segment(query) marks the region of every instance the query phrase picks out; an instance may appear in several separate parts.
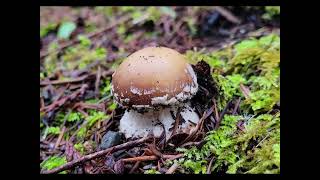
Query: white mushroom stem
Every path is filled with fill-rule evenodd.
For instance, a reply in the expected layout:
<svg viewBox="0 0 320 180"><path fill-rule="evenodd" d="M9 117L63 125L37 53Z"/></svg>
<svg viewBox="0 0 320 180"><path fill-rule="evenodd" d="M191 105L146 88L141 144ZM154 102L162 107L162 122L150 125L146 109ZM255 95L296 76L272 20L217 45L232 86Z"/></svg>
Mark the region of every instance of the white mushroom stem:
<svg viewBox="0 0 320 180"><path fill-rule="evenodd" d="M175 118L177 114L177 107L172 107L170 108L165 108L158 110L150 110L144 113L140 113L135 110L127 110L120 121L120 127L119 125L120 132L124 133L126 138L138 138L147 136L148 134L152 134L157 137L161 135L163 131L163 126L165 131L167 140L171 136L173 127L175 123L176 119ZM191 127L198 123L199 117L197 113L190 106L190 104L185 104L182 108L180 114L183 119L182 124L178 126L177 131L180 132L189 132ZM170 110L171 111L175 117L172 117Z"/></svg>

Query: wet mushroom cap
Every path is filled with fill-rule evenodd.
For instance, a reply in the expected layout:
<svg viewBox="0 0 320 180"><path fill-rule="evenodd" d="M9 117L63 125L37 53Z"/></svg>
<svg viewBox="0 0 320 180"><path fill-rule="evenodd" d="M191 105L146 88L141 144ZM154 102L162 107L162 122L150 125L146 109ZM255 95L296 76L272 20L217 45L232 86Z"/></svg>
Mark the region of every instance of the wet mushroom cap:
<svg viewBox="0 0 320 180"><path fill-rule="evenodd" d="M116 100L120 105L129 107L146 108L157 105L174 105L191 98L196 93L198 86L196 76L190 64L188 64L184 56L178 52L172 49L164 47L147 47L136 52L127 57L114 73L112 77L112 92Z"/></svg>

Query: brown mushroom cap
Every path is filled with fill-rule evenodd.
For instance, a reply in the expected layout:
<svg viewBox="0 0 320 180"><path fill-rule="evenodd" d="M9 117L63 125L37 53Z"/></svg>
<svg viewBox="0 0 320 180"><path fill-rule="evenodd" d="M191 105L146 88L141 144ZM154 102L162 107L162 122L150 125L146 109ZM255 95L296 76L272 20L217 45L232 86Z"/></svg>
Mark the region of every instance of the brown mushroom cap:
<svg viewBox="0 0 320 180"><path fill-rule="evenodd" d="M170 105L177 104L187 99L189 99L196 93L198 86L195 74L190 64L188 64L183 55L172 49L164 47L147 47L132 54L121 64L112 76L112 92L114 95L115 99L120 105L132 107L149 107L157 105Z"/></svg>

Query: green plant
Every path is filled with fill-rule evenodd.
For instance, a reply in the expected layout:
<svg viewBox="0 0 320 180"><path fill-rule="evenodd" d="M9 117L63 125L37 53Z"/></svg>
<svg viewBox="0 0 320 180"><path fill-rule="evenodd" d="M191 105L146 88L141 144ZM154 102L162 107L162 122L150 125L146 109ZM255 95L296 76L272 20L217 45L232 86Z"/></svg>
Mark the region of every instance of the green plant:
<svg viewBox="0 0 320 180"><path fill-rule="evenodd" d="M40 166L43 170L50 170L65 164L67 163L66 157L65 156L61 157L57 156L52 156L50 157L46 160L41 163ZM66 171L62 171L62 172L59 173L61 174L66 174Z"/></svg>
<svg viewBox="0 0 320 180"><path fill-rule="evenodd" d="M89 116L85 118L86 122L85 126L81 127L77 134L78 137L83 138L84 138L87 132L87 130L91 128L96 122L103 120L106 120L111 117L110 116L105 114L104 112L100 111L93 110L89 110Z"/></svg>
<svg viewBox="0 0 320 180"><path fill-rule="evenodd" d="M263 14L262 18L267 20L271 20L274 16L280 15L280 6L265 6L265 12L266 10L265 14Z"/></svg>
<svg viewBox="0 0 320 180"><path fill-rule="evenodd" d="M54 135L60 134L60 127L48 127L47 132L47 134L56 134Z"/></svg>
<svg viewBox="0 0 320 180"><path fill-rule="evenodd" d="M90 64L96 61L100 61L105 59L107 56L107 51L106 49L102 47L98 47L92 48L91 45L91 40L86 37L80 34L77 38L79 39L80 43L74 46L67 48L63 54L58 56L58 54L54 53L53 53L46 57L43 66L44 64L44 69L43 73L46 72L47 76L49 76L55 72L63 70L73 70L80 69L78 70L84 69ZM52 42L49 46L49 52L53 52L56 51L59 46L57 42ZM67 79L68 77L59 76L62 78Z"/></svg>
<svg viewBox="0 0 320 180"><path fill-rule="evenodd" d="M83 155L85 151L85 148L83 144L81 143L76 143L78 144L74 144L74 148L78 151Z"/></svg>
<svg viewBox="0 0 320 180"><path fill-rule="evenodd" d="M55 23L47 23L49 24L43 27L40 27L40 37L42 38L46 36L50 31L54 31L57 27L57 24Z"/></svg>
<svg viewBox="0 0 320 180"><path fill-rule="evenodd" d="M71 34L76 28L76 24L72 22L63 22L60 26L58 30L57 37L60 39L69 39L71 35Z"/></svg>
<svg viewBox="0 0 320 180"><path fill-rule="evenodd" d="M78 112L71 112L68 117L67 120L69 122L73 122L78 121L84 118L82 114Z"/></svg>
<svg viewBox="0 0 320 180"><path fill-rule="evenodd" d="M144 174L161 174L161 173L154 169L151 169L144 171Z"/></svg>
<svg viewBox="0 0 320 180"><path fill-rule="evenodd" d="M116 109L117 107L117 105L114 101L112 104L108 106L108 109L111 110L111 111Z"/></svg>
<svg viewBox="0 0 320 180"><path fill-rule="evenodd" d="M100 92L102 96L109 95L110 95L111 91L111 82L109 78L104 81L101 89Z"/></svg>

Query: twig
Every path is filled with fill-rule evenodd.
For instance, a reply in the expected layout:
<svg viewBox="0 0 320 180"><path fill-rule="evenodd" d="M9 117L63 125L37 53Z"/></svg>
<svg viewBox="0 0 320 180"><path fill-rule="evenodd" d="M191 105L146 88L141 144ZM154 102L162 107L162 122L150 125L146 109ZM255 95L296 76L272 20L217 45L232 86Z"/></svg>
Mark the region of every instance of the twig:
<svg viewBox="0 0 320 180"><path fill-rule="evenodd" d="M240 89L243 94L247 100L250 96L249 96L251 92L250 93L250 89L242 84L240 84Z"/></svg>
<svg viewBox="0 0 320 180"><path fill-rule="evenodd" d="M159 157L155 155L150 155L152 156L144 156L134 157L130 158L122 159L123 162L129 162L144 161L150 161L159 159ZM171 159L172 161L173 157L175 160L178 156L179 159L180 155L179 156L175 155L163 155L162 157L165 159Z"/></svg>
<svg viewBox="0 0 320 180"><path fill-rule="evenodd" d="M147 137L128 142L103 150L87 155L83 156L80 158L69 162L59 167L55 168L54 169L42 172L42 174L51 174L56 173L69 169L78 165L81 163L87 162L88 161L92 159L100 157L109 153L124 149L125 149L136 146L145 142L150 139L150 137Z"/></svg>
<svg viewBox="0 0 320 180"><path fill-rule="evenodd" d="M178 154L176 155L170 155L172 156L166 159L168 160L172 160L180 158L184 156L183 154Z"/></svg>
<svg viewBox="0 0 320 180"><path fill-rule="evenodd" d="M257 148L270 134L270 132L268 132L268 133L258 144L254 147Z"/></svg>
<svg viewBox="0 0 320 180"><path fill-rule="evenodd" d="M45 108L44 99L41 95L40 97L40 108L41 110L44 106Z"/></svg>
<svg viewBox="0 0 320 180"><path fill-rule="evenodd" d="M64 125L61 131L55 144L54 149L55 149L59 146L63 136L66 129L66 128Z"/></svg>
<svg viewBox="0 0 320 180"><path fill-rule="evenodd" d="M106 27L101 29L101 30L88 34L86 37L89 38L89 39L102 34L107 31L111 29L115 26L119 24L123 23L129 20L130 20L131 16L129 15L125 16L123 16L119 19L115 21L110 25ZM50 54L52 54L57 53L66 48L70 46L76 45L75 44L80 42L79 39L75 39L70 41L69 41L64 44L61 44L57 50L56 51L48 52L50 51L44 52L40 52L40 60L49 55Z"/></svg>
<svg viewBox="0 0 320 180"><path fill-rule="evenodd" d="M135 173L134 172L139 166L141 162L142 161L137 161L129 172L129 174Z"/></svg>
<svg viewBox="0 0 320 180"><path fill-rule="evenodd" d="M241 97L239 97L233 110L232 115L236 115L235 114L237 111L239 107L241 101Z"/></svg>
<svg viewBox="0 0 320 180"><path fill-rule="evenodd" d="M153 155L151 156L144 156L134 157L130 158L122 159L123 162L132 162L141 161L139 162L144 161L149 161L156 160L160 157Z"/></svg>
<svg viewBox="0 0 320 180"><path fill-rule="evenodd" d="M161 168L160 161L159 159L157 162L157 168L159 172Z"/></svg>
<svg viewBox="0 0 320 180"><path fill-rule="evenodd" d="M100 91L99 90L99 86L101 75L101 68L99 65L98 68L96 77L95 88L95 92L96 98L99 97Z"/></svg>
<svg viewBox="0 0 320 180"><path fill-rule="evenodd" d="M70 142L74 142L73 141L75 138L78 132L84 127L88 124L88 121L87 120L83 121L83 122L80 126L73 134L69 139L68 141Z"/></svg>
<svg viewBox="0 0 320 180"><path fill-rule="evenodd" d="M75 128L75 127L79 126L82 121L77 121L79 122L75 122L77 123L75 124L71 127L65 131L65 133L69 132Z"/></svg>
<svg viewBox="0 0 320 180"><path fill-rule="evenodd" d="M84 76L80 76L80 77L69 80L60 80L48 81L44 81L40 82L40 86L53 85L61 84L72 83L79 82L84 80L88 78L89 77L91 76L89 75L82 75Z"/></svg>
<svg viewBox="0 0 320 180"><path fill-rule="evenodd" d="M95 104L91 104L82 102L79 102L75 104L74 105L72 108L74 109L78 109L78 108L83 109L87 109L102 110L100 111L104 110L104 104L97 104L99 103Z"/></svg>
<svg viewBox="0 0 320 180"><path fill-rule="evenodd" d="M216 101L213 97L213 101L215 112L215 117L216 123L219 118L218 108L217 107Z"/></svg>
<svg viewBox="0 0 320 180"><path fill-rule="evenodd" d="M68 96L65 97L55 101L51 104L47 106L42 109L40 109L40 111L45 110L47 112L51 111L62 106L67 102L69 102L73 100L80 95L83 95L85 91L88 87L88 85L87 84L83 84L81 88L77 91Z"/></svg>
<svg viewBox="0 0 320 180"><path fill-rule="evenodd" d="M211 174L211 168L213 161L213 160L216 158L212 157L209 163L206 174Z"/></svg>
<svg viewBox="0 0 320 180"><path fill-rule="evenodd" d="M224 8L220 6L215 6L215 10L217 11L224 17L231 22L236 24L240 24L241 22L241 20L237 17L231 13L231 12Z"/></svg>
<svg viewBox="0 0 320 180"><path fill-rule="evenodd" d="M179 125L180 120L181 116L180 111L181 113L181 108L179 108L177 112L175 123L173 128L172 133L169 139L176 134L176 131Z"/></svg>
<svg viewBox="0 0 320 180"><path fill-rule="evenodd" d="M163 155L156 147L154 143L150 144L147 144L148 147L151 152L155 155L161 158L163 157Z"/></svg>
<svg viewBox="0 0 320 180"><path fill-rule="evenodd" d="M188 142L184 144L183 144L179 147L193 146L198 146L204 142L202 139L201 141L197 142Z"/></svg>
<svg viewBox="0 0 320 180"><path fill-rule="evenodd" d="M219 118L216 122L215 130L216 129L220 126L220 123L223 118L223 116L224 116L232 101L233 100L230 100L223 110L219 116Z"/></svg>
<svg viewBox="0 0 320 180"><path fill-rule="evenodd" d="M139 166L141 162L142 161L137 161L129 172L129 174L132 174ZM145 155L145 151L142 155L143 157Z"/></svg>
<svg viewBox="0 0 320 180"><path fill-rule="evenodd" d="M109 95L102 98L96 103L99 104L104 101L107 100L113 96L110 94Z"/></svg>
<svg viewBox="0 0 320 180"><path fill-rule="evenodd" d="M203 115L200 119L198 123L195 128L191 130L191 132L188 137L181 142L181 144L183 144L188 141L192 138L193 138L197 131L202 128L204 120L208 118L212 113L213 111L213 107L209 108L209 110L205 111Z"/></svg>
<svg viewBox="0 0 320 180"><path fill-rule="evenodd" d="M175 162L168 170L165 174L173 174L179 166L179 164Z"/></svg>

